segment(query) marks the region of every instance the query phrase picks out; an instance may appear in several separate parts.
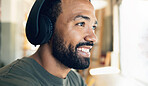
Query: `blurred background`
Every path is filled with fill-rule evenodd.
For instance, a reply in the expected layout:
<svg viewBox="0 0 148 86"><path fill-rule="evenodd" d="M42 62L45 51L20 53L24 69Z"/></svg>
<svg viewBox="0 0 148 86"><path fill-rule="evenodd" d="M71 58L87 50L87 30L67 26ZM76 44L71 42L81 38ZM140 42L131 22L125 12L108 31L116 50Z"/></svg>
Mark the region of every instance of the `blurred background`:
<svg viewBox="0 0 148 86"><path fill-rule="evenodd" d="M98 39L98 41L94 46L91 52L91 64L89 68L85 70L75 70L82 75L88 86L148 86L148 10L147 12L148 6L148 0L91 0L91 1L95 8L96 14L98 21L98 26L96 30L96 34ZM25 27L28 15L29 12L35 0L0 0L0 67L2 67L9 64L15 60L23 57L28 56L35 52L38 47L39 46L35 47L28 42L25 35Z"/></svg>

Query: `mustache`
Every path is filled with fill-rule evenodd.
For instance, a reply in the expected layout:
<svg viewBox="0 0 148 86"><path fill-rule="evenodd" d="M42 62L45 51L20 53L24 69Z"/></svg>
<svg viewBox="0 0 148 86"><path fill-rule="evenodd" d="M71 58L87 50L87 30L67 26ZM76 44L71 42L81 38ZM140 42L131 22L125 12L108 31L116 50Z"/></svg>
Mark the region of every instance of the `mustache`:
<svg viewBox="0 0 148 86"><path fill-rule="evenodd" d="M89 46L93 46L95 44L92 42L82 42L78 44L77 43L76 48L77 48L81 46L86 46L84 45Z"/></svg>

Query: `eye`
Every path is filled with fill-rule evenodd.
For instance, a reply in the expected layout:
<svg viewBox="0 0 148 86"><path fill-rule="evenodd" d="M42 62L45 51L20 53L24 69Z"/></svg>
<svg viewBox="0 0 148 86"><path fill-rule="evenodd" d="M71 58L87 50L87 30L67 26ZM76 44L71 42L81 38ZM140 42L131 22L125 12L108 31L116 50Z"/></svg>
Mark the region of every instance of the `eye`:
<svg viewBox="0 0 148 86"><path fill-rule="evenodd" d="M77 23L76 25L84 27L85 26L85 22L79 22L81 23Z"/></svg>
<svg viewBox="0 0 148 86"><path fill-rule="evenodd" d="M92 28L94 31L97 27L98 26L92 26Z"/></svg>

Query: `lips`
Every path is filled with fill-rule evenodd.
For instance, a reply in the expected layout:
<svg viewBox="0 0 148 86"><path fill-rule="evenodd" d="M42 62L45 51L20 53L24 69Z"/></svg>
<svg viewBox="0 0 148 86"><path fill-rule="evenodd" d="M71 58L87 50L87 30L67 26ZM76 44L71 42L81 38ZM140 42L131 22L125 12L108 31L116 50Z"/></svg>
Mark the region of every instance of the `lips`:
<svg viewBox="0 0 148 86"><path fill-rule="evenodd" d="M84 57L90 57L90 49L93 47L89 46L85 46L81 47L78 47L77 49L78 55L80 55Z"/></svg>

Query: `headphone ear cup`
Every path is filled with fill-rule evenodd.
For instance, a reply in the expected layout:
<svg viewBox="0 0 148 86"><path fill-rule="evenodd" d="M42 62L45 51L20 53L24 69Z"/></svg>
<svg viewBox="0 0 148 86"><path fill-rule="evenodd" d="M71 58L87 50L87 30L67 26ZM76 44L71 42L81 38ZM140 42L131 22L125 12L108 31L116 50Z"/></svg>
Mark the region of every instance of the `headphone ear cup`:
<svg viewBox="0 0 148 86"><path fill-rule="evenodd" d="M44 3L46 3L45 0L36 0L31 10L27 21L26 28L26 35L29 42L34 45L40 45L48 42L50 39L52 35L52 29L53 29L51 20L46 16L45 15L41 15L40 11Z"/></svg>
<svg viewBox="0 0 148 86"><path fill-rule="evenodd" d="M38 20L39 28L38 27L39 31L37 32L39 32L37 36L37 42L40 44L44 44L48 42L49 42L50 39L53 33L53 28L51 20L45 15L40 14L39 17L39 22Z"/></svg>

